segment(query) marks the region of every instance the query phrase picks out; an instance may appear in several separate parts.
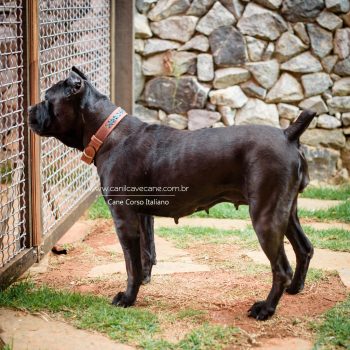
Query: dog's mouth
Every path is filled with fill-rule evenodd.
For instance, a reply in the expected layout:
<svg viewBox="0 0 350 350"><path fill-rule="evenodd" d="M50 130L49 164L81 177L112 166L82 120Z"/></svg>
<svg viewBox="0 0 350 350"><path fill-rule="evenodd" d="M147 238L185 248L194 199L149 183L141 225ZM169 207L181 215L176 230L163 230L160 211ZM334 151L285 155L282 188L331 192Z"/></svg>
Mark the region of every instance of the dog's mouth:
<svg viewBox="0 0 350 350"><path fill-rule="evenodd" d="M30 129L36 134L42 137L47 137L51 136L50 134L46 132L42 129L41 125L40 125L36 122L30 121L29 124Z"/></svg>
<svg viewBox="0 0 350 350"><path fill-rule="evenodd" d="M29 122L29 126L32 131L36 134L40 136L45 136L44 132L43 132L38 124L34 122Z"/></svg>
<svg viewBox="0 0 350 350"><path fill-rule="evenodd" d="M45 121L39 120L38 117L38 112L36 106L32 107L28 107L28 121L29 126L32 131L40 136L49 136L45 130L46 125Z"/></svg>

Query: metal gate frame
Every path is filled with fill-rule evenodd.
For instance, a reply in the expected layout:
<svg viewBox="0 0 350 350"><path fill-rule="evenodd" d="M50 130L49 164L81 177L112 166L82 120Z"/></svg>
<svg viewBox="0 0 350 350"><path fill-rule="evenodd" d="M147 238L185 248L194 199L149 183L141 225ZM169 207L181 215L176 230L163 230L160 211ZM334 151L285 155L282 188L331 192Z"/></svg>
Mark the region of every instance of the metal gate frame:
<svg viewBox="0 0 350 350"><path fill-rule="evenodd" d="M42 190L42 186L40 174L40 162L41 142L40 137L28 129L27 110L28 106L40 102L39 43L39 0L26 0L23 4L23 39L24 45L23 49L24 73L24 116L25 120L24 127L25 149L25 184L26 190L25 200L27 208L26 215L26 230L28 234L25 243L26 248L0 269L0 290L5 289L19 277L31 266L42 258L75 222L99 195L99 191L94 191L86 195L76 207L67 215L47 234L43 235ZM111 25L111 84L110 89L113 102L122 106L127 111L132 114L134 102L133 93L134 31L133 24L135 0L110 0L111 11L110 15Z"/></svg>

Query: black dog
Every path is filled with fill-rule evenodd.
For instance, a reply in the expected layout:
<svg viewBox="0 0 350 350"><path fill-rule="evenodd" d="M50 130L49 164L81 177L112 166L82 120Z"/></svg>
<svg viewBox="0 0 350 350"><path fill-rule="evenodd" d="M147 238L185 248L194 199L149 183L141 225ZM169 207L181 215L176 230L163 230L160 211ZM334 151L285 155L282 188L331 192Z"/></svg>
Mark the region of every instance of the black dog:
<svg viewBox="0 0 350 350"><path fill-rule="evenodd" d="M192 131L180 131L166 126L148 125L131 116L124 118L103 143L94 160L101 182L103 195L110 208L124 253L128 278L127 289L114 297L113 304L126 307L134 304L143 278L148 278L155 258L153 242L153 215L179 218L200 210L206 210L219 202L231 202L237 206L243 204L249 205L251 219L260 243L271 264L273 279L272 288L266 300L254 303L248 314L259 320L267 319L273 313L285 289L292 294L298 293L303 287L310 260L314 249L300 226L297 214L297 195L309 184L307 164L299 146L299 138L316 114L311 111L303 111L295 123L284 130L267 126L250 125ZM69 77L53 86L47 91L45 100L30 109L29 118L31 129L41 136L53 136L68 146L83 151L92 136L116 106L93 87L84 74L74 67ZM285 254L283 242L284 234L290 240L296 255L297 264L294 276ZM136 197L131 197L129 187L141 189ZM164 188L170 186L186 190L170 193ZM119 188L117 205L114 189ZM149 192L149 186L154 190Z"/></svg>

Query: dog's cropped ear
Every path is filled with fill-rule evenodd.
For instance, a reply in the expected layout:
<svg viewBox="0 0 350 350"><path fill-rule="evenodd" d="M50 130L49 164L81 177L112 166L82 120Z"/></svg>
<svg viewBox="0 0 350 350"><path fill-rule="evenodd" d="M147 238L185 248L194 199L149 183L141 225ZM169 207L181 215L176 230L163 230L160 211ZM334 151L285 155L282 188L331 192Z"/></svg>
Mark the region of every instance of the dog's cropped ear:
<svg viewBox="0 0 350 350"><path fill-rule="evenodd" d="M69 76L66 81L67 87L66 94L68 95L72 95L76 94L81 91L84 85L83 79L78 74L73 71L71 71Z"/></svg>
<svg viewBox="0 0 350 350"><path fill-rule="evenodd" d="M72 71L79 75L83 80L88 80L87 76L82 72L75 66L73 66L72 69Z"/></svg>

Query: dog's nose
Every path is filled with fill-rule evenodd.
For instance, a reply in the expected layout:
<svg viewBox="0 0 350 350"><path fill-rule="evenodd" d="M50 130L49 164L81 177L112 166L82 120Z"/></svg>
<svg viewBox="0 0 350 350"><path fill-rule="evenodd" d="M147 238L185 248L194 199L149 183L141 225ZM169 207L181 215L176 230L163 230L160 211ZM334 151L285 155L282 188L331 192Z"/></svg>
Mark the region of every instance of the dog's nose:
<svg viewBox="0 0 350 350"><path fill-rule="evenodd" d="M30 113L33 109L35 107L31 106L28 106L28 113Z"/></svg>

